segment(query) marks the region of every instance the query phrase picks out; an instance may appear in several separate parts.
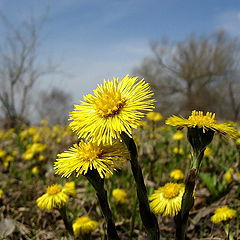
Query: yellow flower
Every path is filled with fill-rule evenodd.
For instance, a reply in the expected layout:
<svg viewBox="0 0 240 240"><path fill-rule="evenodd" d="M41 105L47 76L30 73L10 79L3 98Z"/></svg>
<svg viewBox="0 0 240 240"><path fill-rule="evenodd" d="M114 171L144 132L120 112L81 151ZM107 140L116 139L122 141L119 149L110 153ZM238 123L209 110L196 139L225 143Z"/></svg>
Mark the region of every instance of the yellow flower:
<svg viewBox="0 0 240 240"><path fill-rule="evenodd" d="M112 195L114 199L117 203L123 204L126 203L127 193L122 189L116 188L118 189L114 189L112 192Z"/></svg>
<svg viewBox="0 0 240 240"><path fill-rule="evenodd" d="M240 138L237 138L236 140L236 144L239 145L240 145Z"/></svg>
<svg viewBox="0 0 240 240"><path fill-rule="evenodd" d="M183 155L184 152L182 148L174 147L173 149L173 153L181 155Z"/></svg>
<svg viewBox="0 0 240 240"><path fill-rule="evenodd" d="M67 194L63 192L62 186L58 184L53 184L55 185L48 186L45 194L44 194L36 200L37 204L37 205L39 208L44 209L51 210L55 208L60 208L64 205L65 205L68 200L68 196Z"/></svg>
<svg viewBox="0 0 240 240"><path fill-rule="evenodd" d="M125 132L130 138L133 130L140 125L141 120L145 115L144 111L150 111L154 108L153 104L154 100L150 98L154 95L153 94L148 83L143 80L137 81L139 77L131 77L127 75L122 79L115 78L111 81L104 81L103 85L98 85L97 89L94 90L94 95L89 94L83 97L85 101L81 101L81 105L75 105L74 111L70 112L70 120L72 120L70 126L74 132L78 134L79 138L83 138L94 142L106 144L112 144L113 139L119 139L122 132Z"/></svg>
<svg viewBox="0 0 240 240"><path fill-rule="evenodd" d="M34 154L35 153L30 150L32 149L29 149L22 154L22 158L25 160L31 160L33 158Z"/></svg>
<svg viewBox="0 0 240 240"><path fill-rule="evenodd" d="M4 156L8 153L4 150L0 149L0 158L6 157Z"/></svg>
<svg viewBox="0 0 240 240"><path fill-rule="evenodd" d="M73 229L75 237L79 237L77 236L82 235L88 234L95 230L98 226L100 224L96 221L92 220L87 216L81 216L83 217L79 217L74 221L73 225Z"/></svg>
<svg viewBox="0 0 240 240"><path fill-rule="evenodd" d="M96 169L98 172L101 178L105 177L106 173L113 174L112 171L118 169L116 168L121 168L121 164L125 163L125 162L129 155L125 146L119 142L114 142L113 145L98 145L95 143L90 143L92 142L86 143L82 141L78 144L80 145L75 144L68 150L60 154L58 154L58 158L54 164L54 168L56 171L56 173L65 177L69 177L75 170L78 176L81 174L85 175L89 170Z"/></svg>
<svg viewBox="0 0 240 240"><path fill-rule="evenodd" d="M237 211L233 209L231 209L227 206L226 205L215 209L214 214L211 218L211 221L216 224L221 222L224 221L231 219L237 215Z"/></svg>
<svg viewBox="0 0 240 240"><path fill-rule="evenodd" d="M0 199L2 199L4 195L4 193L2 189L0 187Z"/></svg>
<svg viewBox="0 0 240 240"><path fill-rule="evenodd" d="M4 160L7 162L9 162L14 161L14 157L10 155L7 156L7 158L6 156Z"/></svg>
<svg viewBox="0 0 240 240"><path fill-rule="evenodd" d="M63 192L67 194L68 195L76 195L75 182L71 181L73 182L66 182L63 188Z"/></svg>
<svg viewBox="0 0 240 240"><path fill-rule="evenodd" d="M39 173L39 168L40 167L36 166L34 167L33 167L31 171L33 173L31 174L38 175Z"/></svg>
<svg viewBox="0 0 240 240"><path fill-rule="evenodd" d="M178 141L182 139L183 139L184 135L183 132L179 131L177 131L172 137L172 139Z"/></svg>
<svg viewBox="0 0 240 240"><path fill-rule="evenodd" d="M185 178L183 177L185 177L183 172L181 171L183 170L178 169L173 170L170 174L170 177L176 180L180 180Z"/></svg>
<svg viewBox="0 0 240 240"><path fill-rule="evenodd" d="M218 123L215 119L215 114L213 113L207 112L206 115L203 115L203 112L194 110L190 116L186 119L181 117L175 116L169 117L166 121L167 125L184 127L191 128L202 128L204 132L208 130L213 130L211 131L217 132L223 135L227 135L230 137L234 138L237 136L237 132L230 124L224 123Z"/></svg>
<svg viewBox="0 0 240 240"><path fill-rule="evenodd" d="M150 202L150 206L153 212L157 214L159 213L163 215L164 216L176 216L180 210L181 208L182 197L184 193L185 188L184 184L171 183L167 183L162 187L161 187L154 191L154 192L149 198Z"/></svg>
<svg viewBox="0 0 240 240"><path fill-rule="evenodd" d="M43 161L45 158L45 156L43 155L39 155L38 159L39 161Z"/></svg>
<svg viewBox="0 0 240 240"><path fill-rule="evenodd" d="M230 184L233 180L233 169L231 168L229 168L226 172L223 177L226 182L226 183Z"/></svg>
<svg viewBox="0 0 240 240"><path fill-rule="evenodd" d="M41 120L40 124L44 126L48 125L48 121L46 120Z"/></svg>
<svg viewBox="0 0 240 240"><path fill-rule="evenodd" d="M62 140L59 136L56 140L57 143L61 143L62 141Z"/></svg>
<svg viewBox="0 0 240 240"><path fill-rule="evenodd" d="M212 150L208 147L207 146L204 152L204 156L207 157L211 156L212 152Z"/></svg>
<svg viewBox="0 0 240 240"><path fill-rule="evenodd" d="M147 113L146 117L150 120L156 122L161 121L163 117L159 112L151 112Z"/></svg>

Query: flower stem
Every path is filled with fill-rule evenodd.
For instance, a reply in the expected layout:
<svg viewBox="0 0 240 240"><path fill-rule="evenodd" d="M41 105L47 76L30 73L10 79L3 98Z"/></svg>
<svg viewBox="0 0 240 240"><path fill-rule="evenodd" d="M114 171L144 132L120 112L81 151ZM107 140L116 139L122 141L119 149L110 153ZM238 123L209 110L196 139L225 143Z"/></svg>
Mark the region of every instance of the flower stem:
<svg viewBox="0 0 240 240"><path fill-rule="evenodd" d="M116 230L115 224L112 217L112 213L110 209L107 197L107 192L104 188L104 179L101 178L96 170L91 170L84 176L86 176L88 180L94 188L99 201L100 206L106 222L107 224L107 236L108 240L120 240Z"/></svg>
<svg viewBox="0 0 240 240"><path fill-rule="evenodd" d="M138 158L137 149L134 140L124 133L122 133L121 136L123 140L127 147L130 154L130 160L132 172L135 180L137 191L137 195L139 203L139 208L140 214L143 224L146 229L148 237L149 240L159 240L160 238L160 232L156 216L151 212L148 199L147 192L143 177L141 168L139 164L138 163Z"/></svg>
<svg viewBox="0 0 240 240"><path fill-rule="evenodd" d="M194 204L194 199L193 194L195 186L196 179L198 174L201 163L204 153L204 148L200 153L198 152L194 152L193 157L192 164L191 168L188 173L185 180L185 191L182 200L182 204L181 209L177 216L175 217L176 231L176 240L184 240L186 239L186 235L187 227L188 223L189 213Z"/></svg>
<svg viewBox="0 0 240 240"><path fill-rule="evenodd" d="M62 218L64 222L65 227L70 236L70 239L74 239L74 235L73 231L72 224L68 219L67 215L66 206L64 206L58 209Z"/></svg>

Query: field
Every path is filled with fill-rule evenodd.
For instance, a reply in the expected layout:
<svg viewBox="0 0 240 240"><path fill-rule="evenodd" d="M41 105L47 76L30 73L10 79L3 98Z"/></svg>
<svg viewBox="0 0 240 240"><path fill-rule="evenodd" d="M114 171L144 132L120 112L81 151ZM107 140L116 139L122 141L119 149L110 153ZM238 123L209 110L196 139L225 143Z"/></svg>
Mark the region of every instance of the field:
<svg viewBox="0 0 240 240"><path fill-rule="evenodd" d="M49 126L46 121L42 121L38 126L26 126L19 129L0 130L0 153L1 167L0 186L1 190L0 195L0 231L1 239L69 239L61 215L57 209L48 211L39 208L35 200L45 193L46 187L56 183L63 185L67 182L75 182L76 193L70 196L66 206L69 221L73 221L78 217L86 215L98 223L93 231L87 235L85 239L106 239L105 232L105 224L94 189L84 176L62 178L54 172L53 165L58 155L78 141L76 135L66 126ZM187 235L190 239L226 239L223 223L215 224L210 221L216 207L227 205L240 213L240 144L239 140L231 140L215 134L214 139L205 152L195 191L195 203L193 208L190 212L190 217ZM187 140L186 130L182 130L183 136L178 131L179 140L174 139L176 128L164 125L164 121L154 121L147 119L134 133L134 139L137 145L140 164L149 196L158 188L168 182L184 182L184 178L177 180L169 176L174 169L181 169L185 175L190 167L191 153L191 147ZM114 172L113 176L110 176L104 181L117 230L121 239L146 239L146 235L140 219L134 181L129 162L121 170ZM165 217L157 215L162 239L174 239L175 231L174 217ZM235 240L240 234L240 217L238 213L230 222L230 231ZM123 189L127 195L122 197L122 202L112 195L113 189Z"/></svg>

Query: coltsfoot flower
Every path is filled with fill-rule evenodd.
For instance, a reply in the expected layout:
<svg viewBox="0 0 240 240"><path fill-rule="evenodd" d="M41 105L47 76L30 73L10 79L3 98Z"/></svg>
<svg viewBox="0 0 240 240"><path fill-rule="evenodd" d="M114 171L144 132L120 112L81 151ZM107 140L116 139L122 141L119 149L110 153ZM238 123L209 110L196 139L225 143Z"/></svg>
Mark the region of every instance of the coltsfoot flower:
<svg viewBox="0 0 240 240"><path fill-rule="evenodd" d="M143 79L138 81L138 77L131 77L127 74L124 78L120 79L115 78L111 81L106 81L101 85L100 85L93 91L93 95L90 94L86 95L80 105L75 105L74 111L70 112L70 116L69 120L72 120L70 126L74 132L76 132L79 137L94 142L106 144L112 144L114 139L120 139L120 135L123 131L130 137L132 137L132 130L141 125L141 119L145 116L145 112L150 111L154 108L153 104L154 100L152 98L153 94L148 83L146 83Z"/></svg>
<svg viewBox="0 0 240 240"><path fill-rule="evenodd" d="M67 194L68 195L72 195L72 196L76 195L75 182L71 181L73 182L66 182L63 187L63 192Z"/></svg>
<svg viewBox="0 0 240 240"><path fill-rule="evenodd" d="M161 113L157 112L150 112L148 113L147 113L146 117L150 120L156 122L161 121L163 119L163 115L162 117Z"/></svg>
<svg viewBox="0 0 240 240"><path fill-rule="evenodd" d="M154 192L149 198L150 202L150 206L153 212L157 214L161 214L164 216L176 216L180 210L181 208L181 203L185 188L184 184L171 183L167 183L162 187L161 187L154 191Z"/></svg>
<svg viewBox="0 0 240 240"><path fill-rule="evenodd" d="M181 180L185 178L183 177L185 177L183 172L181 171L183 170L177 169L173 170L170 174L170 177L174 179L175 180Z"/></svg>
<svg viewBox="0 0 240 240"><path fill-rule="evenodd" d="M230 137L234 138L237 136L237 132L230 124L226 123L218 123L215 119L215 113L213 113L207 112L205 116L202 111L198 111L194 110L191 115L187 119L180 117L176 116L172 116L167 119L166 122L167 125L183 127L192 128L199 128L203 129L203 132L210 130L220 133L220 134L225 136L226 135Z"/></svg>
<svg viewBox="0 0 240 240"><path fill-rule="evenodd" d="M226 182L226 183L230 184L233 180L233 169L231 168L229 168L226 172L223 177Z"/></svg>
<svg viewBox="0 0 240 240"><path fill-rule="evenodd" d="M184 150L182 148L174 147L173 150L174 155L175 154L182 155L184 154Z"/></svg>
<svg viewBox="0 0 240 240"><path fill-rule="evenodd" d="M80 235L85 235L90 233L96 229L98 227L99 223L96 221L92 220L87 216L81 216L83 217L79 217L74 221L73 225L73 229L75 237L78 237Z"/></svg>
<svg viewBox="0 0 240 240"><path fill-rule="evenodd" d="M179 131L177 131L172 137L172 139L176 141L181 141L179 140L183 139L184 135L183 132Z"/></svg>
<svg viewBox="0 0 240 240"><path fill-rule="evenodd" d="M120 169L125 162L126 164L126 159L129 158L129 154L124 144L119 143L121 142L116 141L111 145L101 145L103 144L97 145L96 143L80 141L79 145L75 144L68 150L60 154L58 154L58 158L54 164L54 169L56 170L56 174L62 175L64 177L68 177L74 172L76 172L76 176L79 176L81 174L85 175L89 170L96 169L98 172L101 178L105 177L107 173L113 175L113 170Z"/></svg>
<svg viewBox="0 0 240 240"><path fill-rule="evenodd" d="M116 188L118 189L114 189L112 192L112 195L114 199L117 203L123 204L126 203L127 193L122 189Z"/></svg>
<svg viewBox="0 0 240 240"><path fill-rule="evenodd" d="M220 207L215 209L214 214L211 218L211 221L216 224L222 222L222 221L226 221L231 219L235 217L236 217L237 213L237 211L233 209L232 209L225 205L225 206Z"/></svg>
<svg viewBox="0 0 240 240"><path fill-rule="evenodd" d="M205 116L202 111L198 111L194 110L191 115L187 119L180 117L174 116L170 117L166 120L166 124L168 125L181 127L182 128L187 127L188 129L188 139L193 148L195 153L203 153L203 151L206 147L206 146L210 144L213 138L215 132L219 133L224 136L228 136L232 138L236 138L237 136L237 131L230 124L226 123L218 123L215 119L215 114L213 113L207 112Z"/></svg>
<svg viewBox="0 0 240 240"><path fill-rule="evenodd" d="M53 184L55 185L48 186L46 190L46 193L44 194L36 200L37 204L38 207L42 209L52 210L52 209L56 208L60 208L67 203L68 199L68 195L67 194L63 192L63 190L62 186L58 184Z"/></svg>

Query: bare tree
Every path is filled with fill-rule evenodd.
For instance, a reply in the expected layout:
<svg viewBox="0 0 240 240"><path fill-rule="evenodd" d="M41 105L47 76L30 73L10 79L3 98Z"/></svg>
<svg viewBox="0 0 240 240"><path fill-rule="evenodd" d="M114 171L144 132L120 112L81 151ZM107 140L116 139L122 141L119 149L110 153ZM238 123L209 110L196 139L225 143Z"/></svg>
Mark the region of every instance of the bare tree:
<svg viewBox="0 0 240 240"><path fill-rule="evenodd" d="M225 32L221 31L213 34L211 36L199 37L192 36L186 40L172 45L165 42L163 44L155 43L151 44L152 56L145 58L141 65L133 71L139 74L151 83L156 96L159 101L159 108L167 115L180 112L184 114L194 109L208 111L214 111L223 117L227 117L236 120L239 116L240 107L239 80L240 40L229 37Z"/></svg>
<svg viewBox="0 0 240 240"><path fill-rule="evenodd" d="M67 120L67 114L71 108L71 104L72 98L70 94L64 91L57 88L53 88L50 92L41 91L39 99L37 106L37 110L41 119L47 120L50 124L54 125L55 124L66 124Z"/></svg>
<svg viewBox="0 0 240 240"><path fill-rule="evenodd" d="M25 121L28 119L27 112L29 94L38 79L47 74L54 72L56 67L51 64L47 64L44 66L40 64L38 55L40 43L40 37L47 14L37 19L32 17L17 24L13 24L0 12L0 20L4 33L2 33L3 40L1 41L0 50L0 102L2 109L3 117L6 125L13 127L20 121Z"/></svg>

